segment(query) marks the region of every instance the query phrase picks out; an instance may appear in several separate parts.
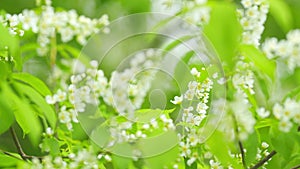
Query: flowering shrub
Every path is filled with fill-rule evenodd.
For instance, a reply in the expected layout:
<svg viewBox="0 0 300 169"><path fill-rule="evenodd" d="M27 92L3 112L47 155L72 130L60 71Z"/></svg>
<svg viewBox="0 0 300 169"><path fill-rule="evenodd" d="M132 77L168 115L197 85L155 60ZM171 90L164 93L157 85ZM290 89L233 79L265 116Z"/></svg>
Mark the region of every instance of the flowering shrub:
<svg viewBox="0 0 300 169"><path fill-rule="evenodd" d="M97 17L88 17L80 14L75 10L66 10L53 5L51 0L37 1L36 8L26 9L19 13L11 14L2 10L0 17L0 162L0 168L122 168L212 168L216 169L231 168L300 168L299 132L300 124L300 31L296 15L289 3L283 0L244 0L238 1L174 0L101 2L101 5L111 7L107 13ZM271 35L274 24L279 31L275 32L282 35ZM109 21L109 16L120 15L119 19ZM136 13L124 17L124 13ZM140 2L144 7L136 5Z"/></svg>

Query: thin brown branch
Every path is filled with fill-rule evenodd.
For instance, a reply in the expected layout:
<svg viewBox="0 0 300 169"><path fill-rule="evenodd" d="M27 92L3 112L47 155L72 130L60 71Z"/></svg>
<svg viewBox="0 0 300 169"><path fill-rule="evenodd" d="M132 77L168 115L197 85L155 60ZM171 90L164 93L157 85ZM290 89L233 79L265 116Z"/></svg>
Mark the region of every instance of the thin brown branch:
<svg viewBox="0 0 300 169"><path fill-rule="evenodd" d="M270 159L274 156L277 152L273 150L272 152L260 161L254 166L249 169L257 169L262 166Z"/></svg>
<svg viewBox="0 0 300 169"><path fill-rule="evenodd" d="M13 127L11 127L10 130L12 136L16 147L19 155L20 155L22 159L26 161L26 160L34 158L42 159L42 157L34 156L32 156L25 154L19 141L15 131Z"/></svg>
<svg viewBox="0 0 300 169"><path fill-rule="evenodd" d="M238 141L241 154L242 158L242 163L244 167L244 168L248 168L247 167L245 160L245 154L242 142L240 140Z"/></svg>
<svg viewBox="0 0 300 169"><path fill-rule="evenodd" d="M23 160L22 159L16 156L11 153L4 150L0 149L1 152L6 155L14 158L19 160Z"/></svg>
<svg viewBox="0 0 300 169"><path fill-rule="evenodd" d="M18 152L22 159L24 160L28 159L26 157L26 155L23 150L17 136L15 131L13 127L11 127L10 130L11 134L13 138L13 140L17 149Z"/></svg>
<svg viewBox="0 0 300 169"><path fill-rule="evenodd" d="M296 166L291 168L292 169L299 169L300 168L300 164Z"/></svg>

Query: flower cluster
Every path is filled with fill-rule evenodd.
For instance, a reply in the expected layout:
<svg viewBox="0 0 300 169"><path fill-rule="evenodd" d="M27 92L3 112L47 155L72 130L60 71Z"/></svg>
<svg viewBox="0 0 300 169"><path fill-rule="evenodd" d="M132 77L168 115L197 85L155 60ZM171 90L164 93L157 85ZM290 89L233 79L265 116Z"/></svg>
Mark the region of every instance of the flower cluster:
<svg viewBox="0 0 300 169"><path fill-rule="evenodd" d="M86 69L86 72L76 75L71 76L70 80L71 84L64 90L59 89L53 96L46 96L46 100L48 104L54 104L59 103L60 111L58 115L60 122L66 124L69 129L72 129L72 122L78 123L77 116L77 112L84 112L87 104L99 105L100 101L99 102L99 97L104 95L107 89L108 82L102 70L97 69L98 65L98 61L90 61L91 68Z"/></svg>
<svg viewBox="0 0 300 169"><path fill-rule="evenodd" d="M232 78L232 82L234 87L237 91L237 93L244 93L245 98L246 97L248 93L253 95L255 92L253 88L254 88L254 74L251 69L252 66L251 63L249 63L242 61L238 61L236 64L236 72L233 76Z"/></svg>
<svg viewBox="0 0 300 169"><path fill-rule="evenodd" d="M269 59L273 59L278 57L278 61L279 60L286 63L290 71L293 72L295 68L300 67L300 30L292 30L287 34L286 39L287 40L280 40L280 41L276 38L270 38L265 41L262 46L263 51Z"/></svg>
<svg viewBox="0 0 300 169"><path fill-rule="evenodd" d="M175 129L175 125L172 119L165 114L161 114L158 118L153 118L148 122L143 123L128 121L130 120L124 120L121 122L117 120L121 117L113 118L111 118L108 125L110 136L108 143L105 147L111 147L121 143L129 143L133 144L137 142L140 139L146 138L148 135L156 131L156 132L161 129L163 129L163 131L174 131ZM133 158L135 161L138 157L133 156ZM139 150L135 150L133 151L138 151ZM138 113L140 112L135 112ZM134 156L134 152L133 153Z"/></svg>
<svg viewBox="0 0 300 169"><path fill-rule="evenodd" d="M205 5L207 1L208 0L196 0L194 1L190 1L186 2L186 8L188 8L189 9L187 13L183 15L184 20L191 24L199 26L201 26L208 23L210 18L210 8L206 6Z"/></svg>
<svg viewBox="0 0 300 169"><path fill-rule="evenodd" d="M244 140L248 138L248 135L252 133L254 130L254 126L256 123L256 121L252 114L253 113L249 110L251 105L249 103L244 97L238 94L235 95L235 99L230 105L231 111L233 112L235 120L233 120L233 122L236 121L238 128L238 137L240 140Z"/></svg>
<svg viewBox="0 0 300 169"><path fill-rule="evenodd" d="M105 153L101 153L97 156L93 151L85 149L82 149L76 153L70 153L67 158L63 158L60 156L54 157L50 156L46 156L40 161L39 159L35 158L32 160L32 164L27 164L29 168L34 169L58 169L62 168L79 169L97 169L103 165L103 162L109 162L112 160L111 156ZM101 162L102 164L99 163Z"/></svg>
<svg viewBox="0 0 300 169"><path fill-rule="evenodd" d="M183 107L182 124L184 127L187 134L183 135L179 134L180 143L179 144L181 151L180 157L188 158L187 165L191 166L195 161L199 159L198 151L194 151L196 146L200 143L199 136L199 132L196 128L200 126L201 122L206 118L207 114L208 106L208 102L213 83L213 81L208 77L201 81L199 80L201 73L195 68L191 69L191 74L195 77L196 81L190 81L188 85L188 90L181 96L175 96L173 100L170 101L174 104L180 104L184 105L183 101L189 102L188 107ZM203 72L206 68L202 68Z"/></svg>
<svg viewBox="0 0 300 169"><path fill-rule="evenodd" d="M181 17L188 23L189 23L193 25L201 26L209 22L210 16L210 8L206 6L207 0L193 0L189 1L175 0L157 0L152 2L152 11L155 12L160 12L173 15L177 14L180 10L185 9L185 11L182 15L178 15Z"/></svg>
<svg viewBox="0 0 300 169"><path fill-rule="evenodd" d="M268 151L269 145L269 144L265 142L262 142L261 145L261 147L257 148L256 160L259 161L270 154L269 149ZM265 165L269 164L268 163L268 161L263 164ZM262 168L266 169L265 168L264 165ZM270 158L269 161L271 160Z"/></svg>
<svg viewBox="0 0 300 169"><path fill-rule="evenodd" d="M22 36L27 31L31 31L37 35L37 43L39 44L39 48L37 50L38 55L45 56L49 52L52 40L56 41L57 37L55 36L59 35L61 42L66 43L74 39L80 44L83 45L87 42L87 38L93 34L99 32L101 27L106 27L109 23L107 15L103 15L100 19L91 19L82 15L78 15L75 10L56 12L54 8L51 5L51 0L47 5L43 6L41 11L39 14L37 11L25 9L22 13L13 15L7 14L5 18L0 17L0 22L4 22L8 26L11 33L14 34L18 34ZM107 33L110 31L107 27L102 30Z"/></svg>
<svg viewBox="0 0 300 169"><path fill-rule="evenodd" d="M21 24L19 18L22 17L22 14L17 14L19 15L15 14L14 15L8 14L4 15L6 16L1 16L0 14L0 24L1 24L6 27L7 27L10 33L10 34L15 35L22 36L24 35L24 31L20 25Z"/></svg>
<svg viewBox="0 0 300 169"><path fill-rule="evenodd" d="M103 97L107 104L112 105L116 109L119 114L124 115L126 114L131 116L133 112L141 107L142 104L147 93L151 86L151 81L156 72L153 68L157 68L160 63L161 57L161 52L153 49L148 49L138 53L133 56L130 60L129 68L127 68L121 72L119 71L115 71L113 72L110 80L107 95Z"/></svg>
<svg viewBox="0 0 300 169"><path fill-rule="evenodd" d="M297 102L296 100L289 98L287 98L284 103L283 105L276 103L273 107L273 114L275 117L275 118L279 120L279 130L285 132L289 132L293 126L293 122L297 124L298 125L300 125L300 111L299 113L300 107L300 102Z"/></svg>
<svg viewBox="0 0 300 169"><path fill-rule="evenodd" d="M240 22L243 28L243 37L242 42L246 44L251 44L257 47L260 45L260 41L261 35L262 34L264 30L264 26L263 26L266 20L269 7L265 0L242 0L241 2L244 8L244 10L238 10L238 12L240 16L241 17Z"/></svg>

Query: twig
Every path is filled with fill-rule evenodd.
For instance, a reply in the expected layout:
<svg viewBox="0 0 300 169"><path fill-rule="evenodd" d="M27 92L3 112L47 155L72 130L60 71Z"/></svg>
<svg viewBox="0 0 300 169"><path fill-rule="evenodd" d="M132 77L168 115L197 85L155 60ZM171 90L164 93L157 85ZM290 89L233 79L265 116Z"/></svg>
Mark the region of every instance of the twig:
<svg viewBox="0 0 300 169"><path fill-rule="evenodd" d="M247 166L245 160L245 154L242 142L239 140L238 143L239 143L239 147L241 152L242 159L242 163L245 169L247 168Z"/></svg>
<svg viewBox="0 0 300 169"><path fill-rule="evenodd" d="M26 154L24 152L18 139L15 131L13 127L11 127L10 130L11 133L16 147L19 154L23 160L24 160L28 159L26 158Z"/></svg>
<svg viewBox="0 0 300 169"><path fill-rule="evenodd" d="M22 159L14 155L9 152L5 151L1 149L0 150L1 152L6 155L14 158L19 160L23 160Z"/></svg>
<svg viewBox="0 0 300 169"><path fill-rule="evenodd" d="M25 154L22 148L17 136L15 131L13 127L11 127L10 130L11 133L15 144L18 152L22 159L26 161L26 160L34 158L42 159L42 157L34 156L32 156Z"/></svg>
<svg viewBox="0 0 300 169"><path fill-rule="evenodd" d="M272 152L260 161L254 166L249 169L257 169L263 165L266 163L264 162L266 162L274 156L277 152L273 150Z"/></svg>
<svg viewBox="0 0 300 169"><path fill-rule="evenodd" d="M300 168L300 164L296 166L291 168L292 169L299 169Z"/></svg>

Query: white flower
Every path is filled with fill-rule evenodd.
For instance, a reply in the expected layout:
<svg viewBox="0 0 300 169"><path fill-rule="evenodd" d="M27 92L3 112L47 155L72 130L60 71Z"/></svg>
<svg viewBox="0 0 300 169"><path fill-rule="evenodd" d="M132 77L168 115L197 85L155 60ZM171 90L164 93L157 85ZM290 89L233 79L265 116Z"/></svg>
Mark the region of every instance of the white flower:
<svg viewBox="0 0 300 169"><path fill-rule="evenodd" d="M196 91L190 90L186 91L186 93L184 94L184 98L191 101L192 100L193 100L195 92ZM173 104L174 104L174 103L173 102Z"/></svg>
<svg viewBox="0 0 300 169"><path fill-rule="evenodd" d="M179 154L183 157L188 157L191 153L191 151L188 143L185 144L184 142L180 142L179 145L181 149L181 154Z"/></svg>
<svg viewBox="0 0 300 169"><path fill-rule="evenodd" d="M173 101L172 99L171 102L171 103L176 104L181 104L183 100L183 96L175 96Z"/></svg>
<svg viewBox="0 0 300 169"><path fill-rule="evenodd" d="M49 127L46 128L46 133L48 136L52 136L54 133L54 131Z"/></svg>
<svg viewBox="0 0 300 169"><path fill-rule="evenodd" d="M269 116L270 115L270 111L264 109L266 108L262 107L260 108L259 108L256 110L258 115L262 118L265 118Z"/></svg>
<svg viewBox="0 0 300 169"><path fill-rule="evenodd" d="M47 103L50 104L55 104L57 102L56 98L53 97L49 95L47 95L46 98L45 98Z"/></svg>
<svg viewBox="0 0 300 169"><path fill-rule="evenodd" d="M56 98L57 102L61 102L66 100L66 93L59 89L55 95L52 97Z"/></svg>
<svg viewBox="0 0 300 169"><path fill-rule="evenodd" d="M266 149L266 148L270 147L268 146L270 145L265 142L262 142L262 148Z"/></svg>
<svg viewBox="0 0 300 169"><path fill-rule="evenodd" d="M68 111L64 110L60 112L59 113L58 117L61 123L69 123L71 121L70 114Z"/></svg>
<svg viewBox="0 0 300 169"><path fill-rule="evenodd" d="M211 169L223 169L223 168L220 164L219 162L215 162L214 160L210 160L209 162L211 167Z"/></svg>
<svg viewBox="0 0 300 169"><path fill-rule="evenodd" d="M293 125L290 121L286 120L281 120L279 123L279 130L285 132L289 132Z"/></svg>
<svg viewBox="0 0 300 169"><path fill-rule="evenodd" d="M190 72L193 76L200 77L200 73L196 68L192 68Z"/></svg>
<svg viewBox="0 0 300 169"><path fill-rule="evenodd" d="M283 110L283 108L280 104L276 103L273 108L273 112L274 116L278 119L281 119Z"/></svg>

